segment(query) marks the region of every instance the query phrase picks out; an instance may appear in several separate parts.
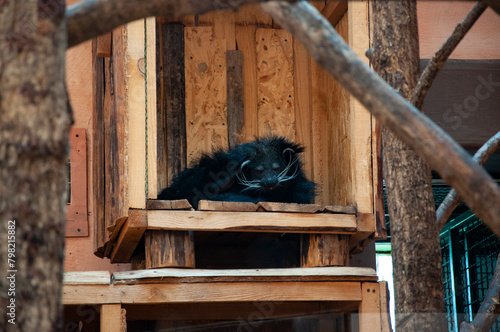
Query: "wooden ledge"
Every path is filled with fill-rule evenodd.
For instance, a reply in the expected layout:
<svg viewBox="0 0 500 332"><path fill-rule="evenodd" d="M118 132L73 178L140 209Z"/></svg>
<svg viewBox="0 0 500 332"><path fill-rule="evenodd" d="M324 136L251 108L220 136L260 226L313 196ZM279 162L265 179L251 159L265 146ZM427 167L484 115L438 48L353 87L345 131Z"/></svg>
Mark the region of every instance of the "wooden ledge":
<svg viewBox="0 0 500 332"><path fill-rule="evenodd" d="M64 272L63 277L63 284L66 285L109 285L111 282L111 276L110 272L106 271L73 271L69 272Z"/></svg>
<svg viewBox="0 0 500 332"><path fill-rule="evenodd" d="M201 211L188 211L148 210L147 213L148 230L173 230L214 231L264 232L295 233L320 233L343 234L352 234L356 232L357 228L356 216L351 214L331 214L323 213L319 214L301 213L250 212L223 212Z"/></svg>
<svg viewBox="0 0 500 332"><path fill-rule="evenodd" d="M242 269L220 270L188 269L157 269L121 272L115 272L113 275L113 284L130 284L153 283L191 283L214 282L258 282L281 281L285 282L298 281L310 282L315 281L377 281L376 271L371 268L347 267L320 267L318 268L295 268L273 269Z"/></svg>

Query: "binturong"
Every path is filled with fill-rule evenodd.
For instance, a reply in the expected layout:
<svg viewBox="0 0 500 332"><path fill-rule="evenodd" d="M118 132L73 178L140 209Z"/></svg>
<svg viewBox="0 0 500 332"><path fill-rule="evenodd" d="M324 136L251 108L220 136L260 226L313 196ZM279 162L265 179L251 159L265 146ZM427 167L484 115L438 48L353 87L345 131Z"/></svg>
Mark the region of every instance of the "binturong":
<svg viewBox="0 0 500 332"><path fill-rule="evenodd" d="M159 192L158 199L164 200L187 199L193 207L197 208L199 200L227 201L236 202L275 202L308 204L312 202L315 196L315 184L305 178L299 154L305 149L301 146L291 142L282 137L271 136L264 138L258 138L251 142L239 145L228 151L219 150L212 154L205 154L190 167L181 172L172 181L171 185Z"/></svg>

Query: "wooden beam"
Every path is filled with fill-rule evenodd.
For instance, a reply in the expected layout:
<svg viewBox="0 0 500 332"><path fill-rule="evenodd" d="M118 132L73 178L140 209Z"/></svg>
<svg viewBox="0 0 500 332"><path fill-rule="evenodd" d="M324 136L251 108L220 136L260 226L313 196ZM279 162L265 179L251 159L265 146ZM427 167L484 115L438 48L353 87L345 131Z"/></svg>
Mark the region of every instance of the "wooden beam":
<svg viewBox="0 0 500 332"><path fill-rule="evenodd" d="M327 1L325 7L321 10L321 14L331 23L331 25L335 27L340 20L343 15L347 12L348 6L348 1L344 0L329 0L331 1Z"/></svg>
<svg viewBox="0 0 500 332"><path fill-rule="evenodd" d="M246 302L281 301L361 301L362 297L360 283L354 282L241 282L189 283L124 285L93 285L89 286L69 285L63 287L63 304L68 305L77 305L107 303L137 304L188 303L219 302Z"/></svg>
<svg viewBox="0 0 500 332"><path fill-rule="evenodd" d="M357 267L317 267L313 268L294 268L272 269L245 269L215 270L193 269L164 269L133 271L119 272L113 273L113 284L164 283L195 283L215 281L220 282L260 282L281 281L285 282L296 281L306 282L319 281L376 281L378 277L375 270L371 268Z"/></svg>
<svg viewBox="0 0 500 332"><path fill-rule="evenodd" d="M110 57L112 53L112 46L111 48L112 40L112 32L102 35L97 38L97 51L96 53L97 57Z"/></svg>
<svg viewBox="0 0 500 332"><path fill-rule="evenodd" d="M105 304L101 306L100 319L100 332L123 332L122 321L122 313L121 304Z"/></svg>
<svg viewBox="0 0 500 332"><path fill-rule="evenodd" d="M222 212L200 211L167 211L147 210L148 229L210 231L266 232L316 233L351 234L355 233L357 228L356 223L356 216L345 214L321 214L287 213L259 212Z"/></svg>
<svg viewBox="0 0 500 332"><path fill-rule="evenodd" d="M146 74L147 120L147 199L155 199L158 193L157 166L157 117L157 70L156 66L157 62L156 41L156 17L151 17L146 20L146 57L147 69Z"/></svg>
<svg viewBox="0 0 500 332"><path fill-rule="evenodd" d="M121 231L111 254L111 263L125 263L129 262L134 250L137 246L147 228L147 216L145 210L130 210L128 218Z"/></svg>
<svg viewBox="0 0 500 332"><path fill-rule="evenodd" d="M382 331L382 328L380 312L380 296L379 298L380 289L379 284L375 282L362 282L362 300L359 307L359 331Z"/></svg>
<svg viewBox="0 0 500 332"><path fill-rule="evenodd" d="M73 271L69 272L64 272L63 277L63 285L96 285L98 284L103 285L107 285L111 284L111 276L109 271Z"/></svg>

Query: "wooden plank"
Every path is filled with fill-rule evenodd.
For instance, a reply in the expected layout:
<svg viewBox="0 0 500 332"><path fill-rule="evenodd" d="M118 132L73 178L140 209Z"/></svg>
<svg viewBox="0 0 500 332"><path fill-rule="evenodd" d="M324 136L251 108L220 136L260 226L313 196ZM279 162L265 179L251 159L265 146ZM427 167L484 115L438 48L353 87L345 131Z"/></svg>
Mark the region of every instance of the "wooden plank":
<svg viewBox="0 0 500 332"><path fill-rule="evenodd" d="M312 109L311 86L311 57L308 52L298 40L294 38L293 42L294 56L294 79L295 95L294 102L296 125L296 141L304 146L305 150L302 154L303 169L307 178L312 180L314 174L312 128Z"/></svg>
<svg viewBox="0 0 500 332"><path fill-rule="evenodd" d="M348 2L344 0L330 0L326 2L325 7L321 10L321 14L333 25L331 26L336 26L342 17L342 16L346 14L348 6Z"/></svg>
<svg viewBox="0 0 500 332"><path fill-rule="evenodd" d="M382 327L381 332L391 332L392 330L390 318L390 299L388 285L387 281L379 281L379 285L380 307L381 323Z"/></svg>
<svg viewBox="0 0 500 332"><path fill-rule="evenodd" d="M258 133L258 121L257 116L258 112L257 77L255 39L255 35L256 29L254 25L236 25L236 38L238 49L242 51L243 55L243 66L244 88L244 141L252 140Z"/></svg>
<svg viewBox="0 0 500 332"><path fill-rule="evenodd" d="M357 230L356 234L351 235L350 240L350 246L351 253L355 248L358 253L362 251L367 243L368 239L374 234L375 230L376 222L374 214L358 214L357 219Z"/></svg>
<svg viewBox="0 0 500 332"><path fill-rule="evenodd" d="M145 209L146 199L146 103L145 78L138 65L140 61L144 61L145 54L144 53L145 38L144 29L144 20L138 20L126 25L127 41L125 47L125 80L126 92L125 96L127 104L128 116L128 137L127 141L128 169L127 177L128 183L129 208ZM118 85L122 82L116 82Z"/></svg>
<svg viewBox="0 0 500 332"><path fill-rule="evenodd" d="M187 283L210 282L247 282L292 281L324 281L369 280L377 280L377 275L375 270L371 268L359 267L343 267L286 268L280 269L241 269L219 270L191 269L159 269L136 271L113 272L113 281L114 285L123 284L154 283L171 283L176 282Z"/></svg>
<svg viewBox="0 0 500 332"><path fill-rule="evenodd" d="M295 140L294 87L294 76L293 41L291 34L285 30L267 29L257 29L256 34L257 70L258 114L258 132L260 136L265 136L271 134L284 136L293 141Z"/></svg>
<svg viewBox="0 0 500 332"><path fill-rule="evenodd" d="M151 210L193 210L193 208L187 199L183 199L179 200L148 200L146 203L146 209Z"/></svg>
<svg viewBox="0 0 500 332"><path fill-rule="evenodd" d="M349 236L345 235L329 234L302 234L301 241L301 267L313 267L336 266L346 266L349 262Z"/></svg>
<svg viewBox="0 0 500 332"><path fill-rule="evenodd" d="M226 69L225 42L219 39L215 39L212 34L212 27L190 27L185 29L185 52L186 74L186 116L187 138L187 155L188 163L200 157L203 152L211 152L218 148L226 149L228 145L227 124L227 89L226 84L227 78Z"/></svg>
<svg viewBox="0 0 500 332"><path fill-rule="evenodd" d="M288 203L266 202L258 202L259 211L276 212L280 212L303 213L315 213L324 209L321 205L315 204L306 204Z"/></svg>
<svg viewBox="0 0 500 332"><path fill-rule="evenodd" d="M125 263L129 262L132 255L147 228L147 215L145 210L138 210L130 209L128 218L121 231L111 254L111 263Z"/></svg>
<svg viewBox="0 0 500 332"><path fill-rule="evenodd" d="M104 146L104 100L105 82L104 69L105 63L104 59L97 57L97 42L94 40L92 49L93 69L92 85L94 86L94 100L92 116L92 141L93 143L91 151L92 169L92 199L94 203L92 212L94 225L93 243L95 255L102 258L104 249L103 246L107 239L106 234L105 207L104 203L105 199L105 186L104 177L105 169Z"/></svg>
<svg viewBox="0 0 500 332"><path fill-rule="evenodd" d="M355 177L353 178L354 182L356 204L359 213L373 213L373 192L372 179L371 150L371 114L353 97L351 97L351 122L354 134L352 142L354 155L353 156L354 165L353 165ZM366 50L370 47L369 42L369 38L368 1L350 1L348 5L349 44L354 51L368 64L368 60L365 55Z"/></svg>
<svg viewBox="0 0 500 332"><path fill-rule="evenodd" d="M314 214L292 213L252 212L223 212L201 211L169 211L147 210L148 229L181 230L208 231L230 231L253 232L282 232L305 233L322 233L351 234L356 231L356 218L354 215L336 214Z"/></svg>
<svg viewBox="0 0 500 332"><path fill-rule="evenodd" d="M250 202L232 202L216 201L200 200L198 206L198 211L225 211L254 212L258 210L258 205Z"/></svg>
<svg viewBox="0 0 500 332"><path fill-rule="evenodd" d="M227 79L227 111L228 133L228 138L229 148L233 148L237 145L243 142L243 132L245 118L244 101L243 61L243 53L238 50L233 50L226 53Z"/></svg>
<svg viewBox="0 0 500 332"><path fill-rule="evenodd" d="M357 213L356 208L353 206L338 206L328 205L324 207L323 211L325 212L336 213L355 214Z"/></svg>
<svg viewBox="0 0 500 332"><path fill-rule="evenodd" d="M147 269L156 268L172 267L191 268L195 267L194 237L194 233L186 231L174 231L152 230L147 230L145 233L145 266Z"/></svg>
<svg viewBox="0 0 500 332"><path fill-rule="evenodd" d="M379 284L375 282L362 282L362 300L359 307L359 330L368 332L375 331L379 332L383 330L382 329L380 314L380 302L379 293L380 291Z"/></svg>
<svg viewBox="0 0 500 332"><path fill-rule="evenodd" d="M157 17L156 42L156 67L157 71L156 75L157 99L156 106L157 104L157 128L156 132L157 136L156 140L157 146L156 145L157 153L157 187L158 191L169 186L168 177L167 154L166 112L165 105L165 82L164 55L166 51L165 49L163 35L163 25L161 22L161 18Z"/></svg>
<svg viewBox="0 0 500 332"><path fill-rule="evenodd" d="M360 301L362 297L360 283L356 282L269 282L255 283L231 282L229 283L184 283L162 284L120 285L109 285L77 286L69 285L63 287L63 304L70 305L107 303L138 304L225 302L251 302L274 301Z"/></svg>
<svg viewBox="0 0 500 332"><path fill-rule="evenodd" d="M225 41L227 50L236 50L235 25L235 13L231 10L221 10L217 11L212 11L208 13L198 16L198 21L199 25L208 25L212 26L213 30L213 34L214 38L219 39Z"/></svg>
<svg viewBox="0 0 500 332"><path fill-rule="evenodd" d="M147 198L154 199L157 197L158 190L157 169L157 115L157 71L156 66L157 62L156 39L156 17L151 17L146 19L146 56L147 70L146 75L147 119Z"/></svg>
<svg viewBox="0 0 500 332"><path fill-rule="evenodd" d="M105 304L101 306L100 319L100 332L123 332L122 325L122 313L121 304Z"/></svg>
<svg viewBox="0 0 500 332"><path fill-rule="evenodd" d="M109 258L113 248L120 233L122 229L128 218L129 217L122 217L117 219L113 225L107 228L109 232L111 232L109 239L105 244L104 257L108 257Z"/></svg>
<svg viewBox="0 0 500 332"><path fill-rule="evenodd" d="M96 56L99 57L109 57L111 56L112 48L112 32L102 35L97 38L97 49Z"/></svg>
<svg viewBox="0 0 500 332"><path fill-rule="evenodd" d="M326 80L327 99L329 123L329 141L328 143L330 155L328 162L329 174L328 178L329 184L329 200L328 204L343 205L355 205L356 203L353 191L353 182L352 141L355 134L352 131L350 108L350 94L332 77L328 74ZM348 40L348 16L344 15L335 28L340 35L346 40Z"/></svg>
<svg viewBox="0 0 500 332"><path fill-rule="evenodd" d="M111 277L110 272L106 271L72 271L70 272L64 272L63 277L63 284L66 285L99 285L97 284L105 285L109 285L111 282Z"/></svg>
<svg viewBox="0 0 500 332"><path fill-rule="evenodd" d="M167 185L169 185L174 177L181 171L186 168L187 156L186 127L186 91L185 70L184 47L184 25L176 23L171 23L163 26L162 30L163 64L163 87L164 85L163 105L165 116L162 120L164 124L163 133L165 137L167 168Z"/></svg>

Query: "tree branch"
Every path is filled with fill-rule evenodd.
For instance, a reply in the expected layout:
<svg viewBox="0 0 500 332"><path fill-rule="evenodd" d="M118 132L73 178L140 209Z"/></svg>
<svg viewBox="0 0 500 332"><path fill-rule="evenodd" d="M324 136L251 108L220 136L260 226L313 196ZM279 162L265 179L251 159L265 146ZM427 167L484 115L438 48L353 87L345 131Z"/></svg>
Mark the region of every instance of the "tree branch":
<svg viewBox="0 0 500 332"><path fill-rule="evenodd" d="M391 130L406 143L414 148L441 176L449 184L463 197L469 206L496 235L500 237L500 189L482 167L475 163L471 158L455 141L433 122L391 88L377 75L354 53L330 24L310 4L302 2L291 4L284 2L269 2L261 5L279 24L291 32L308 50L319 65L325 69L356 98L385 126Z"/></svg>
<svg viewBox="0 0 500 332"><path fill-rule="evenodd" d="M438 73L442 68L448 58L487 7L484 3L478 1L464 19L464 20L457 25L451 35L431 59L427 66L424 70L416 86L410 99L410 101L416 108L421 109L426 95L434 80Z"/></svg>
<svg viewBox="0 0 500 332"><path fill-rule="evenodd" d="M152 16L162 16L171 18L182 17L180 16L202 14L213 10L236 9L237 7L253 3L263 2L269 0L158 0L83 0L67 8L66 13L68 33L68 48L72 47L85 41L101 35L131 21Z"/></svg>
<svg viewBox="0 0 500 332"><path fill-rule="evenodd" d="M458 195L455 189L451 189L450 191L437 210L437 217L438 229L440 230L444 227L452 213L455 208L460 204L461 199ZM478 164L483 165L488 159L496 150L500 148L500 132L499 132L491 138L477 151L473 157L473 160L477 162Z"/></svg>
<svg viewBox="0 0 500 332"><path fill-rule="evenodd" d="M500 305L499 301L500 295L500 254L497 258L494 276L491 281L483 301L475 317L472 322L462 322L460 328L460 332L488 332L499 316Z"/></svg>

